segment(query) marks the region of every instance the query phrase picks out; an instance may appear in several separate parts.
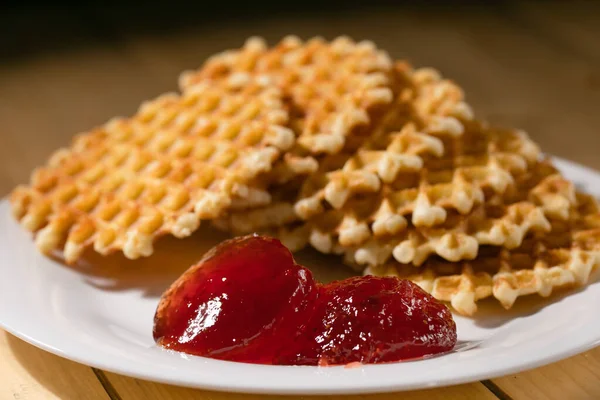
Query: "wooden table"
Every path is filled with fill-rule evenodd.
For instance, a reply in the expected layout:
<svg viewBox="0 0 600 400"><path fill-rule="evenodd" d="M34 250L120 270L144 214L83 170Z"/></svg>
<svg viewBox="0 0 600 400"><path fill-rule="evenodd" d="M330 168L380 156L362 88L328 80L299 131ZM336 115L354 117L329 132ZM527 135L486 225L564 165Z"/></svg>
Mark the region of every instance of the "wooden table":
<svg viewBox="0 0 600 400"><path fill-rule="evenodd" d="M0 66L0 195L7 194L15 184L26 181L31 169L40 163L58 146L67 144L71 135L115 116L131 114L142 100L175 88L176 77L181 70L198 66L206 56L221 49L238 46L248 35L262 34L272 41L288 33L295 33L304 37L320 34L329 37L345 33L357 38L370 38L396 57L407 58L417 65L434 66L464 86L469 101L479 115L497 123L523 128L549 152L600 169L600 4L591 2L504 4L492 8L462 8L454 10L366 9L332 16L284 15L262 19L234 20L224 26L197 27L158 35L133 33L118 29L124 21L105 13L90 29L110 33L110 40L64 49L58 48L33 56L16 55ZM0 330L0 399L25 399L55 398L70 399L259 399L265 397L200 391L147 382L94 369L48 354ZM353 397L363 399L526 399L600 399L600 347L584 354L535 370L492 380L446 388L406 393ZM86 27L75 25L64 29L67 34ZM44 28L39 27L32 35L45 35Z"/></svg>

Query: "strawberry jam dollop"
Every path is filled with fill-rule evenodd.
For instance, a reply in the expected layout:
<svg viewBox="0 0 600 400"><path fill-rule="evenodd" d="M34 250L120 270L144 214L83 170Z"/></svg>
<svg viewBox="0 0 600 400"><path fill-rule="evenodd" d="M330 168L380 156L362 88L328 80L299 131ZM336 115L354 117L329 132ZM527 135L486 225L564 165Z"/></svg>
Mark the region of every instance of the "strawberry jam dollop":
<svg viewBox="0 0 600 400"><path fill-rule="evenodd" d="M154 318L154 338L161 347L191 354L238 362L287 365L329 365L353 363L379 363L418 358L451 350L456 344L456 327L448 308L411 282L394 278L356 277L324 284L315 282L309 270L295 263L291 254L278 240L254 235L225 241L206 254L201 261L183 274L162 296Z"/></svg>
<svg viewBox="0 0 600 400"><path fill-rule="evenodd" d="M450 351L456 344L456 326L447 307L433 298L412 282L391 277L380 277L366 276L346 279L319 286L318 300L315 304L314 311L306 330L299 340L296 354L290 359L285 360L287 364L322 365L345 364L353 362L366 363L380 363L417 358L427 355Z"/></svg>
<svg viewBox="0 0 600 400"><path fill-rule="evenodd" d="M163 347L187 353L226 360L266 364L274 364L281 340L293 340L297 330L297 321L305 319L312 309L316 292L316 287L311 274L306 268L296 265L290 252L278 240L253 236L229 240L217 246L206 254L201 261L183 274L162 297L155 316L154 337Z"/></svg>

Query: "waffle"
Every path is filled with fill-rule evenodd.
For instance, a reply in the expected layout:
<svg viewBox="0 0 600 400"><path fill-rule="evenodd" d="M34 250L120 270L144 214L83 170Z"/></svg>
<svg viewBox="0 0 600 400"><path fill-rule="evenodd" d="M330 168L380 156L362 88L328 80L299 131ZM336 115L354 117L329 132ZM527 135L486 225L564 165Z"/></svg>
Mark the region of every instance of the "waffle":
<svg viewBox="0 0 600 400"><path fill-rule="evenodd" d="M317 37L303 43L298 37L288 36L272 48L268 48L263 39L251 37L241 49L227 51L211 57L200 70L185 72L180 79L180 86L185 89L207 79L245 79L249 76L257 76L259 80L276 85L281 88L291 107L291 125L298 134L298 144L302 151L312 154L335 154L342 150L348 137L359 127L368 125L373 114L392 101L391 79L392 61L386 53L377 49L373 43L366 41L356 43L346 37L340 37L330 42Z"/></svg>
<svg viewBox="0 0 600 400"><path fill-rule="evenodd" d="M75 138L70 148L56 151L46 166L34 170L29 186L18 186L11 195L13 213L23 226L36 233L36 245L44 254L61 249L67 262L75 262L87 247L92 246L98 253L105 254L120 250L129 258L151 255L156 237L166 234L184 237L196 230L201 220L217 218L229 208L243 202L254 204L268 202L270 194L248 185L258 175L270 170L281 154L294 146L295 134L286 127L288 116L279 90L252 80L225 80L221 82L204 82L189 89L182 95L168 94L142 105L132 118L115 120Z"/></svg>
<svg viewBox="0 0 600 400"><path fill-rule="evenodd" d="M213 220L213 225L222 230L238 235L244 235L256 232L261 232L270 229L276 229L295 223L299 220L293 209L293 200L298 190L298 180L277 186L271 189L269 203L256 206L253 205L237 204L232 205L225 214Z"/></svg>
<svg viewBox="0 0 600 400"><path fill-rule="evenodd" d="M389 133L386 127L372 133L371 144L387 138L390 146L402 147L405 151L402 157L418 153L428 168L418 165L411 171L405 169L391 184L384 183L383 187L373 193L366 191L350 198L340 209L323 207L316 215L309 218L302 232L306 236L298 242L308 242L320 252L344 254L348 263L362 265L380 265L393 257L402 262L421 264L431 255L436 254L453 261L474 258L480 245L494 245L512 248L517 247L529 232L544 232L549 230L548 216L566 217L574 198L574 186L562 178L548 162L536 162L539 155L537 148L521 132L493 130L475 121L465 121L465 130L449 150L455 153L450 159L450 164L439 157L445 142L456 134L434 136L417 132L413 122L406 123L399 133ZM217 223L222 228L238 234L277 228L297 221L287 201L247 212L233 213ZM321 160L318 171L302 184L302 191L313 185L322 187L360 157L365 146L354 155L345 153L327 156ZM299 203L294 204L296 215L305 216L299 210ZM489 203L494 196L501 199L500 204ZM373 182L378 183L381 177L376 177Z"/></svg>
<svg viewBox="0 0 600 400"><path fill-rule="evenodd" d="M511 250L504 248L485 248L475 260L453 263L437 258L429 259L420 269L411 265L395 263L365 269L365 274L396 276L414 281L425 290L440 300L449 302L458 313L472 316L477 310L477 301L493 296L507 309L512 307L518 297L536 293L544 297L550 296L554 290L584 285L589 281L591 272L600 265L600 211L595 200L589 196L578 193L578 207L568 221L553 220L551 233L528 238L520 247Z"/></svg>
<svg viewBox="0 0 600 400"><path fill-rule="evenodd" d="M451 153L442 158L447 145L453 151L464 131L463 122L473 118L469 106L464 103L462 93L457 86L441 79L433 70L425 69L413 72L407 64L397 63L395 67L394 82L395 102L377 121L366 142L359 145L356 152L351 150L315 159L285 154L298 165L293 168L281 163L270 172L268 177L259 177L265 186L272 187L296 178L301 174L310 176L302 185L301 201L297 202L295 210L298 215L306 218L323 211L325 205L321 201L342 181L354 182L350 186L358 192L376 192L380 187L380 180L386 182L395 181L395 187L387 188L387 193L397 200L402 199L403 204L398 208L398 217L405 220L404 215L411 214L416 207L415 220L417 225L429 215L423 202L430 198L449 208L453 206L465 214L484 199L480 186L475 187L472 181L479 179L483 188L490 186L499 191L506 189L505 169L523 171L528 163L521 158L498 153L491 157L483 152L489 148L505 150L524 136L517 134L486 132L488 142L482 143L480 125L470 130L467 139L475 141L472 148L460 147L465 156L451 158ZM229 221L218 221L219 227L238 234L275 226L277 221L290 224L292 217L287 203L255 210L250 213L237 213L228 216ZM417 196L420 191L413 186L420 180L423 195ZM378 213L389 213L389 202ZM282 210L282 216L276 216L275 210ZM456 172L451 180L447 177L452 171ZM397 178L401 171L405 182ZM310 211L315 205L319 212ZM395 196L394 190L400 191L399 196ZM491 145L489 138L496 139ZM485 166L476 165L487 161ZM422 168L425 163L430 170ZM373 204L377 204L379 199L375 198ZM424 133L417 131L417 125ZM380 163L382 157L388 159Z"/></svg>
<svg viewBox="0 0 600 400"><path fill-rule="evenodd" d="M430 227L419 227L397 214L398 204L387 197L379 198L376 194L349 201L342 210L331 209L306 222L310 226L309 243L323 253L345 254L346 262L351 264L377 266L385 263L392 257L399 262L421 265L433 254L453 262L476 257L480 245L504 246L510 249L518 247L530 232L548 232L550 228L549 218L567 219L570 209L575 202L575 190L573 184L562 177L547 160L536 165L527 173L521 175L515 185L501 196L489 197L487 201L464 215L457 211L447 211L443 223Z"/></svg>
<svg viewBox="0 0 600 400"><path fill-rule="evenodd" d="M537 146L522 131L492 129L482 122L474 120L470 108L464 101L461 89L449 81L441 79L435 71L428 69L413 71L404 64L398 64L395 70L399 87L396 101L370 139L337 170L325 170L307 180L296 205L297 214L307 221L330 207L340 210L349 199L362 194L382 192L382 196L405 199L397 213L404 218L410 214L416 226L432 226L443 222L448 208L457 210L463 214L468 213L475 205L483 202L485 189L501 194L512 184L514 175L522 173L538 160L540 154Z"/></svg>
<svg viewBox="0 0 600 400"><path fill-rule="evenodd" d="M236 235L243 235L255 232L260 232L269 229L282 227L297 221L297 217L294 212L292 203L286 202L274 202L263 207L252 208L245 211L235 211L213 221L214 225L221 230L232 233Z"/></svg>
<svg viewBox="0 0 600 400"><path fill-rule="evenodd" d="M294 214L290 203L276 203L250 212L250 215L242 213L236 213L212 221L213 226L222 231L238 236L250 234L256 234L268 236L279 239L290 251L295 252L302 250L308 245L308 240L310 232L308 225L298 222Z"/></svg>
<svg viewBox="0 0 600 400"><path fill-rule="evenodd" d="M288 224L295 224L301 221L295 210L294 204L300 190L303 186L307 176L316 169L318 171L337 169L343 165L351 155L343 153L322 157L320 163L313 159L307 163L311 158L298 158L298 163L302 167L293 169L289 166L295 162L288 163L283 160L276 164L272 170L256 178L255 185L270 188L269 200L263 204L249 204L245 201L239 202L238 207L231 207L228 213L217 219L213 223L218 229L238 235L267 231L272 233ZM293 154L287 153L283 158L290 156L294 160ZM309 229L308 226L299 232L305 233ZM319 177L324 175L318 172ZM307 242L307 236L304 241Z"/></svg>
<svg viewBox="0 0 600 400"><path fill-rule="evenodd" d="M249 210L233 211L213 222L218 228L239 235L253 232L266 233L278 237L285 237L297 250L309 244L322 253L344 255L346 263L360 270L366 266L380 266L393 258L398 261L420 265L434 254L449 260L456 261L476 258L479 247L488 245L501 246L511 249L520 246L528 234L550 232L549 218L567 219L569 207L574 203L574 187L559 175L551 174L554 170L549 167L543 179L535 173L528 179L523 178L521 184L528 200L523 200L524 193L507 194L504 199L508 204L491 202L480 206L467 216L452 212L443 225L432 228L417 228L385 215L371 213L374 209L379 213L381 209L369 198L349 203L348 210L329 210L311 222L301 222L295 213L291 202L280 199L264 207ZM541 180L529 191L525 187ZM364 221L370 221L369 217L375 218L370 226Z"/></svg>

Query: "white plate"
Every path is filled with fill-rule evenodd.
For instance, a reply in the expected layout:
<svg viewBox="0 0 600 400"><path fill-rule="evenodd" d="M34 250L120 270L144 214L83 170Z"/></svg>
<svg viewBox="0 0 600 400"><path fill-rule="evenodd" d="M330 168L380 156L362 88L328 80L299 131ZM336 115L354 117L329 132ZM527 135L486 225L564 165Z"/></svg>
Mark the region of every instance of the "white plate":
<svg viewBox="0 0 600 400"><path fill-rule="evenodd" d="M266 366L228 362L178 354L155 347L152 337L153 314L160 293L210 246L224 237L205 229L197 235L182 241L167 239L160 241L157 253L148 259L131 263L116 255L105 259L91 255L79 269L70 268L40 255L34 248L30 236L14 222L5 200L0 206L0 326L17 336L45 350L88 365L130 376L178 385L230 391L290 394L366 393L427 388L486 379L540 366L588 350L600 343L600 322L596 308L600 301L600 285L593 284L568 296L562 295L543 300L536 296L519 299L514 309L507 312L491 301L476 320L456 316L462 350L427 360L381 365L369 365L358 368L323 367ZM600 195L600 174L572 163L558 160L558 164L567 176L593 194ZM301 257L301 261L317 267L317 275L329 266L326 278L345 274L337 259L317 256L309 252Z"/></svg>

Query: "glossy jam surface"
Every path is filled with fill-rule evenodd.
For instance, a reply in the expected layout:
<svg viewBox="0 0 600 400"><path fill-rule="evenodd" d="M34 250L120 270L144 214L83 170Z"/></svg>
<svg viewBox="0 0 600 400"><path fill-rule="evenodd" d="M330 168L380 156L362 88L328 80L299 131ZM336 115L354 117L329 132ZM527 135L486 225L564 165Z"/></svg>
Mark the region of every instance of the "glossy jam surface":
<svg viewBox="0 0 600 400"><path fill-rule="evenodd" d="M309 270L295 263L290 252L277 240L256 236L249 236L224 242L210 252L176 281L162 297L155 316L154 339L163 347L191 354L233 361L267 364L302 365L322 365L389 362L415 358L451 350L456 343L456 327L449 310L413 283L395 278L357 277L325 284L316 283Z"/></svg>
<svg viewBox="0 0 600 400"><path fill-rule="evenodd" d="M291 254L278 240L253 237L246 237L225 242L209 252L199 263L184 273L163 296L155 317L154 337L162 346L187 353L234 361L273 364L278 350L276 346L281 339L292 340L297 331L296 322L303 319L315 296L315 287L310 271L295 264Z"/></svg>
<svg viewBox="0 0 600 400"><path fill-rule="evenodd" d="M448 308L425 292L412 282L391 277L385 278L367 276L351 278L320 286L318 297L306 334L302 336L298 357L290 362L296 364L321 365L344 364L353 362L368 363L389 362L417 358L430 354L435 354L451 350L456 345L456 327Z"/></svg>

